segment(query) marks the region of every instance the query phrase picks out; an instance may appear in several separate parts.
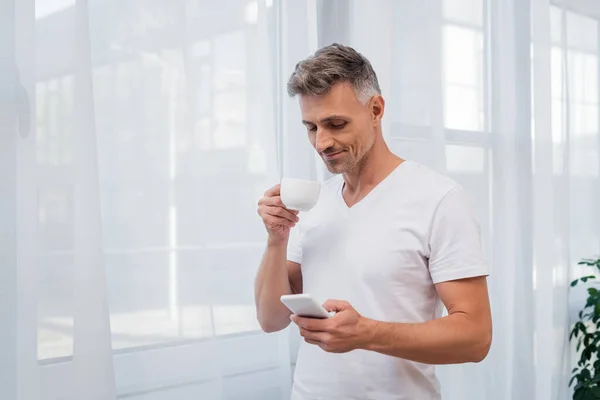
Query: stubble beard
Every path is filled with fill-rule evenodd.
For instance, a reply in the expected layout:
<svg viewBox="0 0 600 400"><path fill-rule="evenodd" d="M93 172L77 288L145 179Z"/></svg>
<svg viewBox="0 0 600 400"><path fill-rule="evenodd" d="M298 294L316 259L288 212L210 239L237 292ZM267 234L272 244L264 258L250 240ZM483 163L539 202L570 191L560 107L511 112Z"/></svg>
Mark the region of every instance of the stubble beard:
<svg viewBox="0 0 600 400"><path fill-rule="evenodd" d="M359 166L360 162L353 161L348 153L343 159L337 160L331 160L329 161L323 160L326 167L330 173L335 174L346 174L351 173L356 170Z"/></svg>

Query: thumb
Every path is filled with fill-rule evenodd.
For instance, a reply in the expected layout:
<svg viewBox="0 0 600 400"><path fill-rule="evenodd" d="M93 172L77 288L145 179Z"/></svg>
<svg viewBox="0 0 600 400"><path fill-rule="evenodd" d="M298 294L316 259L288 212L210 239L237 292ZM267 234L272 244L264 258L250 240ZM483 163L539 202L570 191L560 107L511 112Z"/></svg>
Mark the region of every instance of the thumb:
<svg viewBox="0 0 600 400"><path fill-rule="evenodd" d="M348 302L339 300L329 299L323 305L324 308L329 312L339 312L347 309L352 308L350 304Z"/></svg>

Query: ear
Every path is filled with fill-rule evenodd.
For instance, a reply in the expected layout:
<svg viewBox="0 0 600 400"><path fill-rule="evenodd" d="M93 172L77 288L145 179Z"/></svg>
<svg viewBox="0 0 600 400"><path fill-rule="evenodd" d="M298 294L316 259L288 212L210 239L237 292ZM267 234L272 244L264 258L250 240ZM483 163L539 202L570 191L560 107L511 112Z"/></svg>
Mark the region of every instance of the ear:
<svg viewBox="0 0 600 400"><path fill-rule="evenodd" d="M372 122L375 125L379 125L384 114L385 102L382 96L378 94L372 97L370 106Z"/></svg>

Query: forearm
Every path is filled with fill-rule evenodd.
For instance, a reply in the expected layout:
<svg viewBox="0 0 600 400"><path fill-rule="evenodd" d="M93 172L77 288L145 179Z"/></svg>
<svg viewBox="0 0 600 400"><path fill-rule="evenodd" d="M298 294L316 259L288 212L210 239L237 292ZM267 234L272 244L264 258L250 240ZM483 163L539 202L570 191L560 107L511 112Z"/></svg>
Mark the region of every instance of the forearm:
<svg viewBox="0 0 600 400"><path fill-rule="evenodd" d="M258 320L263 330L269 332L277 331L286 328L290 322L289 317L291 312L280 302L280 296L288 294L292 294L292 290L288 274L286 263L287 251L287 243L279 244L268 244L256 277L255 286L255 300L257 311Z"/></svg>
<svg viewBox="0 0 600 400"><path fill-rule="evenodd" d="M486 323L469 320L465 314L457 313L424 323L413 324L395 323L389 323L369 320L365 334L365 349L392 356L428 364L450 364L472 362L478 362L484 359L489 349L491 341L491 330Z"/></svg>

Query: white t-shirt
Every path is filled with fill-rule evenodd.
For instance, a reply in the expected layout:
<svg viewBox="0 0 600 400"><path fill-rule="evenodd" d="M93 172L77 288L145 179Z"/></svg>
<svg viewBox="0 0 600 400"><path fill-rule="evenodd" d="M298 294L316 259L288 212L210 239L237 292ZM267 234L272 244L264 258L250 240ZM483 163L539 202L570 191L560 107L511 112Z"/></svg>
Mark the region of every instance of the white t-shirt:
<svg viewBox="0 0 600 400"><path fill-rule="evenodd" d="M488 274L482 251L479 227L462 189L453 181L415 162L405 161L358 203L349 209L342 196L343 178L339 174L323 184L318 204L310 211L301 215L288 246L288 260L302 264L303 290L322 302L328 299L346 300L365 317L385 322L418 323L441 317L443 306L434 287L434 283ZM432 365L427 365L364 350L357 350L341 354L327 353L317 346L301 341L295 373L292 400L376 399L431 400L440 399L440 388Z"/></svg>

